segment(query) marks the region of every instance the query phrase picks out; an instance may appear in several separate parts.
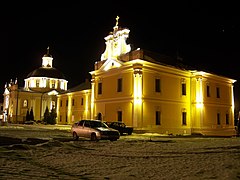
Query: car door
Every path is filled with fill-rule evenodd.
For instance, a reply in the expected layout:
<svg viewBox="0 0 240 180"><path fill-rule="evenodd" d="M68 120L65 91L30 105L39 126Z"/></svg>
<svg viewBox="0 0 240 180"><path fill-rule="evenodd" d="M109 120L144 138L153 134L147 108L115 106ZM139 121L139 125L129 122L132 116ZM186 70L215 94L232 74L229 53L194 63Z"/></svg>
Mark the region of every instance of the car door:
<svg viewBox="0 0 240 180"><path fill-rule="evenodd" d="M80 121L77 125L76 131L79 137L84 137L84 131L83 133L84 129L84 121Z"/></svg>

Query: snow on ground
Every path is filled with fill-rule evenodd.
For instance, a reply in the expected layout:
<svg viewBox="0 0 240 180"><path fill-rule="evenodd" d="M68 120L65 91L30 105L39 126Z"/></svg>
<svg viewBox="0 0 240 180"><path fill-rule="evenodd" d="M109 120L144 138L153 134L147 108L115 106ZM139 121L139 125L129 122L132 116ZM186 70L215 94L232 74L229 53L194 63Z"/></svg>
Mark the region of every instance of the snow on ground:
<svg viewBox="0 0 240 180"><path fill-rule="evenodd" d="M20 125L10 125L6 126L0 126L0 178L9 180L14 179L67 179L71 180L76 179L89 179L134 180L149 179L153 180L166 179L170 180L189 179L227 179L231 180L240 179L240 137L235 137L226 138L220 137L184 137L164 136L157 134L136 134L121 136L119 140L113 142L105 140L97 142L93 142L87 139L81 139L77 141L72 141L72 137L70 133L70 126Z"/></svg>

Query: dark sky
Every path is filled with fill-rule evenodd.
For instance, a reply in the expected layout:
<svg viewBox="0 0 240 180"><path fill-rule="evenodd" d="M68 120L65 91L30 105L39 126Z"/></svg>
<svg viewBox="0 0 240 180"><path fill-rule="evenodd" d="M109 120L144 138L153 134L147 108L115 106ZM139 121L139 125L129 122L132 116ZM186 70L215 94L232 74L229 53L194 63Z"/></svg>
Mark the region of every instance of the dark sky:
<svg viewBox="0 0 240 180"><path fill-rule="evenodd" d="M111 30L112 31L116 21L115 19L118 14L119 18L119 26L129 28L130 32L127 42L132 45L132 49L141 48L168 55L175 56L178 54L183 58L184 63L225 76L235 79L240 81L239 61L240 49L240 17L238 5L229 1L225 1L212 3L200 1L186 1L182 2L176 1L168 1L164 2L158 1L133 1L129 2L113 1L92 1L86 2L80 1L72 3L68 1L52 3L41 1L36 1L25 3L18 3L9 1L6 5L1 7L1 24L0 28L1 42L1 56L0 89L3 94L4 84L12 79L17 78L20 86L24 86L24 80L28 74L35 69L41 66L42 61L42 57L46 52L48 45L50 48L50 53L53 57L53 66L63 72L69 82L69 87L77 85L90 77L89 71L93 71L94 62L98 60L105 49L105 38ZM237 81L235 87L239 86Z"/></svg>

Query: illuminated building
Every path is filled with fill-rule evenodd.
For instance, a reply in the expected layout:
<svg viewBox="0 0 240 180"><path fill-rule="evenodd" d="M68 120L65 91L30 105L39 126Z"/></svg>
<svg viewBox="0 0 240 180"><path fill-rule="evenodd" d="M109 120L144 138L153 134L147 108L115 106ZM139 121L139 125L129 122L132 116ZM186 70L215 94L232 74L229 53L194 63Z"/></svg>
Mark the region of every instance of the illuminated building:
<svg viewBox="0 0 240 180"><path fill-rule="evenodd" d="M126 43L126 40L130 31L128 29L119 27L117 18L117 22L112 31L106 38L106 51L101 55L101 60L96 62L94 71L89 72L92 76L92 113L91 118L100 118L104 121L122 121L129 125L133 126L135 130L140 130L148 132L155 132L165 134L185 135L192 134L212 135L231 136L235 134L234 123L234 102L233 85L236 80L206 72L200 71L184 65L176 59L141 49L132 50Z"/></svg>
<svg viewBox="0 0 240 180"><path fill-rule="evenodd" d="M115 25L109 35L105 37L106 44L106 48L99 60L94 65L94 70L89 72L91 75L91 81L86 80L85 82L71 89L67 89L67 81L62 77L53 77L36 75L34 70L25 80L25 85L24 89L18 89L15 83L11 82L5 90L4 97L4 106L8 111L9 118L13 121L18 118L23 119L27 109L34 107L35 119L41 119L46 106L50 107L57 102L57 124L71 124L76 121L82 119L100 119L104 121L122 121L126 124L134 127L135 130L140 130L144 132L154 132L162 134L184 135L195 134L223 136L232 136L236 134L234 126L234 99L233 86L236 80L226 77L203 71L184 65L182 61L168 56L162 55L139 48L132 50L129 44L125 43L131 30L119 27L117 16ZM39 71L52 69L52 61L51 56L47 55L43 60L42 66ZM54 95L47 95L51 92Z"/></svg>
<svg viewBox="0 0 240 180"><path fill-rule="evenodd" d="M65 92L61 93L58 94L57 117L57 123L60 124L71 124L76 121L82 119L91 119L91 83L87 78L86 81L75 87L69 89Z"/></svg>
<svg viewBox="0 0 240 180"><path fill-rule="evenodd" d="M29 73L25 80L25 84L23 88L18 86L17 79L14 83L11 79L10 83L5 85L3 108L7 115L7 121L14 123L23 123L26 121L26 117L27 111L33 110L34 120L42 120L47 106L49 110L56 108L57 102L57 93L63 92L67 90L67 80L65 80L65 76L57 69L52 66L53 58L49 52L49 48L47 48L47 52L42 58L42 66Z"/></svg>

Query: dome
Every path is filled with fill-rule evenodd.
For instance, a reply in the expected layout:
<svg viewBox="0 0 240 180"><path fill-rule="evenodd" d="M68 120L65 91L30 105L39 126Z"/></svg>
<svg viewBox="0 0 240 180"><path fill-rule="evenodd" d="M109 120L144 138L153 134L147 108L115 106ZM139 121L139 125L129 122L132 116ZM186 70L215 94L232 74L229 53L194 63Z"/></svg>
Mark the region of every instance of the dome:
<svg viewBox="0 0 240 180"><path fill-rule="evenodd" d="M61 79L65 79L65 76L60 71L55 68L51 67L53 68L49 68L41 67L37 69L36 69L30 73L28 74L27 78L32 77L45 77L54 78Z"/></svg>

